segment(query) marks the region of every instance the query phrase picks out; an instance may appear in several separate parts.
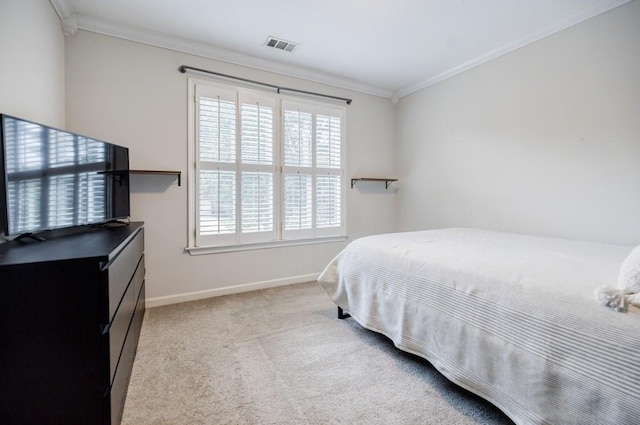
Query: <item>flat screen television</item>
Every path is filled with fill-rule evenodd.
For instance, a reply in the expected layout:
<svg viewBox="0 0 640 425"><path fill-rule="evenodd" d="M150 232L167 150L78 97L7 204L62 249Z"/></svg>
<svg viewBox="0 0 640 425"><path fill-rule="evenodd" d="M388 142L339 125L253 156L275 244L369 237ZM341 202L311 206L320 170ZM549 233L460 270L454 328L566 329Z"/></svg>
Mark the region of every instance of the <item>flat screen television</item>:
<svg viewBox="0 0 640 425"><path fill-rule="evenodd" d="M7 115L0 114L0 223L5 236L29 235L48 230L95 224L101 224L130 217L128 148Z"/></svg>

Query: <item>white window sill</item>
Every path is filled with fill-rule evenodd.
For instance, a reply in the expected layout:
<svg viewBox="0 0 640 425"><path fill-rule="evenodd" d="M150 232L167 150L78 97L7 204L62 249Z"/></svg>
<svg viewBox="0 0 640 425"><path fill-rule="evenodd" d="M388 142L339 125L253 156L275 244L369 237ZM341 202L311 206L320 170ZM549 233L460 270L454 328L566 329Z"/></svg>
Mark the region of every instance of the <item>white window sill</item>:
<svg viewBox="0 0 640 425"><path fill-rule="evenodd" d="M342 242L348 239L348 236L335 236L331 237L326 237L310 239L289 240L258 243L252 243L237 245L214 246L196 247L186 247L185 249L191 256L214 254L264 249L316 244Z"/></svg>

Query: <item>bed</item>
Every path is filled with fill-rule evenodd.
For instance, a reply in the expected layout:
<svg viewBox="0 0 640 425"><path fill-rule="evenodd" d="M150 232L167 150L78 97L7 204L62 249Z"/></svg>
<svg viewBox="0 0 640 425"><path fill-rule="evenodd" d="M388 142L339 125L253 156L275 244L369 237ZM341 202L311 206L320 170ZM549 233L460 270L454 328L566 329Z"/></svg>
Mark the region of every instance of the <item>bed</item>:
<svg viewBox="0 0 640 425"><path fill-rule="evenodd" d="M387 335L398 348L425 358L450 380L492 402L518 424L640 424L640 308L630 304L625 312L604 306L595 299L594 291L604 285L615 286L622 262L626 262L633 247L555 239L476 229L455 228L368 236L351 242L323 271L318 281L337 306L366 328Z"/></svg>

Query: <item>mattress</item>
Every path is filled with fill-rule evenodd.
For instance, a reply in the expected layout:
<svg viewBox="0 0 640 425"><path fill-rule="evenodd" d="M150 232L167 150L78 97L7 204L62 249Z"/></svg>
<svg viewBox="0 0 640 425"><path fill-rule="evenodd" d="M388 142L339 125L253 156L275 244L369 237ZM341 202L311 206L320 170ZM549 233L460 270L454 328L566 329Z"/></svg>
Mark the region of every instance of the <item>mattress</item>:
<svg viewBox="0 0 640 425"><path fill-rule="evenodd" d="M620 265L633 247L554 239L475 229L457 228L370 236L353 241L327 266L318 280L332 300L364 327L385 334L399 348L427 359L450 380L492 402L518 424L640 424L640 310L633 307L623 314L603 306L594 299L594 289L604 285L615 285Z"/></svg>

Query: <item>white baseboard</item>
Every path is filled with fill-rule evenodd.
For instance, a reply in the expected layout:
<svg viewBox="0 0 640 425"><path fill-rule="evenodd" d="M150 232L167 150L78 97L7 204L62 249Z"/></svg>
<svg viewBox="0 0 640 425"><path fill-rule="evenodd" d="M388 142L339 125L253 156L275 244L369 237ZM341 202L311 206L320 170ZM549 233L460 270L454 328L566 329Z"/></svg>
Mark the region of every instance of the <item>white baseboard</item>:
<svg viewBox="0 0 640 425"><path fill-rule="evenodd" d="M167 305L204 299L219 296L245 292L256 290L307 282L317 280L320 273L310 274L258 282L224 287L207 290L167 296L150 298L146 299L145 303L147 308L157 307Z"/></svg>

